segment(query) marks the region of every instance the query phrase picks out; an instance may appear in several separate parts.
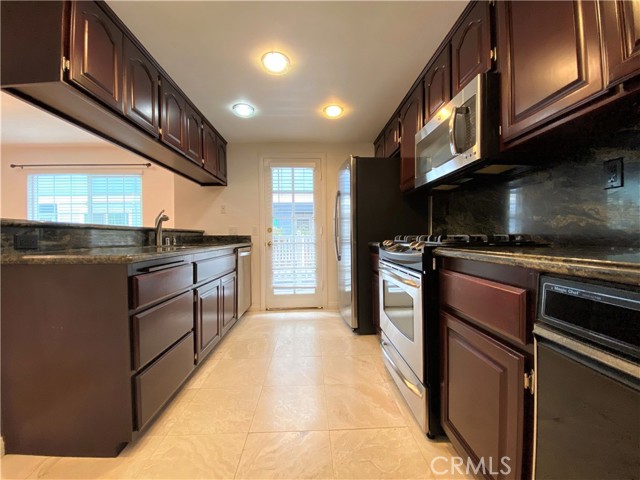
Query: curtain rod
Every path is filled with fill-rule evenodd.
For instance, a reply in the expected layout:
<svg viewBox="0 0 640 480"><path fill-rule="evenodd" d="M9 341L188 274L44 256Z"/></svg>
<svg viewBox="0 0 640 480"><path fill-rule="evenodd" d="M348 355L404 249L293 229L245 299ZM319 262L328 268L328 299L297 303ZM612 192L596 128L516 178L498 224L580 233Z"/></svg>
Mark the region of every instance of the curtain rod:
<svg viewBox="0 0 640 480"><path fill-rule="evenodd" d="M13 168L18 168L22 169L27 168L67 167L140 167L149 168L153 165L150 163L140 163L118 164L109 164L89 163L87 164L11 164L10 167Z"/></svg>

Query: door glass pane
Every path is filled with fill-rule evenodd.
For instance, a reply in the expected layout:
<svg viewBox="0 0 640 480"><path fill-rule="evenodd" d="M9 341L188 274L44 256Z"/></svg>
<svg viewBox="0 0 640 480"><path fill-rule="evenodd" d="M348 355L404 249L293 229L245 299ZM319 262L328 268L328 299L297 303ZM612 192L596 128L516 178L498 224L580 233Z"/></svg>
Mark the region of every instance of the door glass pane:
<svg viewBox="0 0 640 480"><path fill-rule="evenodd" d="M314 168L304 167L272 167L272 214L273 222L272 243L272 285L274 295L315 294L317 289L315 211L314 198Z"/></svg>
<svg viewBox="0 0 640 480"><path fill-rule="evenodd" d="M389 281L383 280L383 309L386 315L396 328L406 336L410 340L414 341L414 329L413 298L402 289Z"/></svg>

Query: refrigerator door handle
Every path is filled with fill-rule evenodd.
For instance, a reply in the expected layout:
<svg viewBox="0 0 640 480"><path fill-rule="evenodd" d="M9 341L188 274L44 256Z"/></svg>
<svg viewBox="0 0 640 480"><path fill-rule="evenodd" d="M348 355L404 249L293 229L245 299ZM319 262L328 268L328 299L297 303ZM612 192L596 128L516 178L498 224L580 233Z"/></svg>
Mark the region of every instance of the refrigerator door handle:
<svg viewBox="0 0 640 480"><path fill-rule="evenodd" d="M334 209L334 244L336 257L337 261L341 261L341 255L339 249L339 207L340 191L337 191L335 198Z"/></svg>

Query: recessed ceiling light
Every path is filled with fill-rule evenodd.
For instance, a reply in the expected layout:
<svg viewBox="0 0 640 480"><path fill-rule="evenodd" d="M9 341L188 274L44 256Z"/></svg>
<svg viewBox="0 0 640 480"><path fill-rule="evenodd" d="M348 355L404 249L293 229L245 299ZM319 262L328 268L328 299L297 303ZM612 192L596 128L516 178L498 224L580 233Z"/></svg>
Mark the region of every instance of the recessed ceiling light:
<svg viewBox="0 0 640 480"><path fill-rule="evenodd" d="M329 118L337 118L341 116L344 112L344 108L339 105L333 104L327 106L323 108L323 113Z"/></svg>
<svg viewBox="0 0 640 480"><path fill-rule="evenodd" d="M270 51L262 56L261 60L264 66L269 73L276 74L281 74L285 73L288 69L290 62L289 58L281 52L274 51Z"/></svg>
<svg viewBox="0 0 640 480"><path fill-rule="evenodd" d="M255 108L249 104L243 103L238 103L232 106L232 110L236 116L243 118L247 118L253 116L255 112Z"/></svg>

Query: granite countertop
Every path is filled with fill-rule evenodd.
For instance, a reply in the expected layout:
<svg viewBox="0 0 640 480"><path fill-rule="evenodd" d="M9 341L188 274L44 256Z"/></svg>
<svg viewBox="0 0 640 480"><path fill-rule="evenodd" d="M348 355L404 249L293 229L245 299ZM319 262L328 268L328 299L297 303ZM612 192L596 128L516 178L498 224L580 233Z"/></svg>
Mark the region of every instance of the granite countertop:
<svg viewBox="0 0 640 480"><path fill-rule="evenodd" d="M240 248L252 245L249 241L241 243L226 243L170 246L157 247L153 246L130 246L83 248L54 251L33 252L25 251L17 251L3 252L0 258L1 264L126 264L171 257L195 254L224 249Z"/></svg>
<svg viewBox="0 0 640 480"><path fill-rule="evenodd" d="M434 254L438 256L465 259L523 267L550 273L589 278L635 285L640 285L640 247L626 247L587 246L583 247L573 246L547 246L543 247L484 247L454 248L441 247L434 250Z"/></svg>

